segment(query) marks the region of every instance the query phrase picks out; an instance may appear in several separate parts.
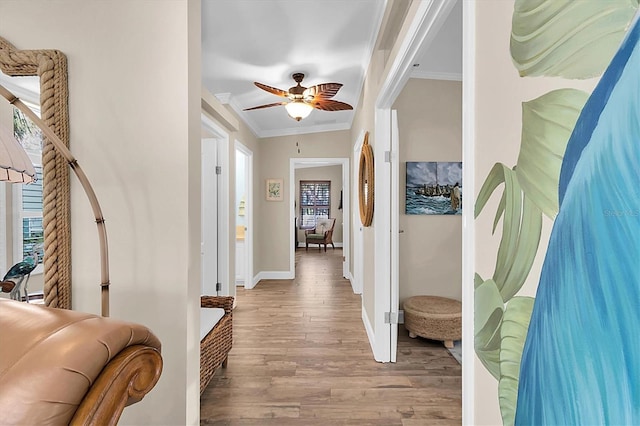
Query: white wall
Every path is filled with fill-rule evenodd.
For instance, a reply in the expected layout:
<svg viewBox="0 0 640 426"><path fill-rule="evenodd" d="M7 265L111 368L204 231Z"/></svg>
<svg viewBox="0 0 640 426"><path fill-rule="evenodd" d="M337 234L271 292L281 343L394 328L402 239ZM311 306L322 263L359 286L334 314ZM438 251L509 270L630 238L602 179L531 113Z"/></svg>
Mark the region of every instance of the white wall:
<svg viewBox="0 0 640 426"><path fill-rule="evenodd" d="M130 2L36 1L4 1L0 3L0 34L19 49L59 49L68 56L71 148L91 180L102 205L109 235L111 271L111 317L143 323L158 335L163 345L164 370L157 387L141 402L124 410L121 424L149 424L164 425L197 424L199 416L198 330L198 302L200 274L199 249L200 39L199 1ZM72 201L73 307L77 310L99 313L99 259L97 237L90 208L77 182L72 178Z"/></svg>

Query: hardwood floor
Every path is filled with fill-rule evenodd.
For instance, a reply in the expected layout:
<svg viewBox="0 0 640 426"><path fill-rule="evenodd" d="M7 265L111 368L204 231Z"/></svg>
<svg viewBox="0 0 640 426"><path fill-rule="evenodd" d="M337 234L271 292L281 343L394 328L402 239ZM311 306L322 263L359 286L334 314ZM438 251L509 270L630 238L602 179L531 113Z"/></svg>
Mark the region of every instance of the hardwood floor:
<svg viewBox="0 0 640 426"><path fill-rule="evenodd" d="M296 256L296 280L264 280L251 290L237 289L237 307L234 311L234 345L228 360L228 367L219 369L201 397L201 424L226 425L382 425L386 426L461 425L461 367L441 343L419 338L411 340L403 326L399 327L397 363L378 363L374 361L361 317L361 297L353 294L349 281L342 277L342 249L326 251L298 249Z"/></svg>

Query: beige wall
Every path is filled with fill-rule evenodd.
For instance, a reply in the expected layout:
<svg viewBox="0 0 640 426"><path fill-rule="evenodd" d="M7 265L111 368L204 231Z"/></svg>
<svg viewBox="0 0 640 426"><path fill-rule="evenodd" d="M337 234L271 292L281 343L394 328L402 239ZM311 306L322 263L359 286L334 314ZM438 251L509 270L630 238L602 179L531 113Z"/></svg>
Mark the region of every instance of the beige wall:
<svg viewBox="0 0 640 426"><path fill-rule="evenodd" d="M416 295L436 295L461 300L462 286L461 288L462 227L460 215L405 215L405 182L407 161L462 161L462 83L455 81L442 81L419 79L410 79L397 99L394 106L398 114L400 145L400 229L404 231L400 236L399 256L400 262L399 268L400 274L399 296L401 304L405 298Z"/></svg>
<svg viewBox="0 0 640 426"><path fill-rule="evenodd" d="M236 156L235 143L239 142L252 152L253 166L253 206L248 205L250 200L246 199L245 209L253 208L254 228L248 228L247 234L252 232L254 248L258 246L257 241L258 235L255 231L255 219L261 213L257 211L256 197L263 193L257 177L256 168L260 161L260 153L258 140L245 123L240 120L236 112L230 107L222 104L210 92L202 88L202 110L204 114L218 125L229 135L229 155L227 159L227 169L226 173L229 183L229 208L228 215L229 221L226 226L231 230L229 237L229 245L227 249L227 263L229 282L229 296L236 296L235 275L236 244L235 231L237 210L235 205L236 165ZM256 256L254 254L253 274L257 273L256 264ZM212 137L203 130L202 138Z"/></svg>
<svg viewBox="0 0 640 426"><path fill-rule="evenodd" d="M407 34L411 22L415 16L419 2L411 2L405 13L407 4L406 0L392 0L387 3L381 29L366 75L361 96L356 111L351 129L350 142L351 166L358 168L359 153L354 158L353 149L361 132L369 131L369 143L375 151L376 137L374 129L375 123L375 105L386 77L390 72L389 68L398 54L401 43ZM362 301L369 322L375 331L375 321L374 256L374 234L376 218L375 212L372 225L363 229L363 261L364 267ZM383 158L374 158L375 167L382 162ZM360 206L352 204L350 208L357 212ZM398 15L404 15L404 20L396 19ZM353 273L353 265L350 266Z"/></svg>
<svg viewBox="0 0 640 426"><path fill-rule="evenodd" d="M596 80L575 81L552 78L520 78L510 58L509 47L513 1L495 0L484 0L476 3L476 41L475 116L476 123L475 142L475 195L479 191L490 170L497 161L511 167L516 164L521 136L521 103L538 97L551 90L566 87L573 87L588 91L593 89ZM493 275L500 233L492 234L492 223L499 199L495 193L475 222L475 269L485 280ZM475 425L495 425L502 424L498 402L497 382L476 358L474 379ZM545 216L543 222L543 232L536 260L524 286L519 295L535 295L542 263L548 242L551 224Z"/></svg>
<svg viewBox="0 0 640 426"><path fill-rule="evenodd" d="M68 56L71 149L82 164L101 202L109 234L111 273L111 316L148 325L162 341L164 369L157 387L141 402L124 410L121 424L145 424L170 425L198 423L199 376L198 371L199 347L198 330L200 265L197 253L199 249L200 39L199 2L94 2L33 0L35 1L0 1L0 34L20 49L58 48ZM91 210L76 180L72 179L72 199L73 305L76 310L99 313L99 259L97 237Z"/></svg>
<svg viewBox="0 0 640 426"><path fill-rule="evenodd" d="M342 177L342 166L327 166L325 167L313 167L296 169L295 176L295 198L297 201L297 207L296 216L300 217L299 211L300 207L299 201L300 199L299 195L300 183L301 180L327 180L331 181L331 196L330 217L336 219L332 239L334 243L343 243L343 210L338 208L340 204L340 194L343 188ZM298 230L298 239L300 244L305 243L305 235L304 230Z"/></svg>
<svg viewBox="0 0 640 426"><path fill-rule="evenodd" d="M349 131L333 131L320 133L278 137L260 139L260 161L256 164L256 211L260 213L255 218L254 228L257 242L254 246L256 268L254 272L280 272L289 271L289 263L291 246L289 236L293 225L289 220L290 213L289 209L291 193L289 195L290 179L290 158L346 158L350 157L351 144ZM284 180L284 194L283 201L266 201L265 192L266 178L279 178Z"/></svg>

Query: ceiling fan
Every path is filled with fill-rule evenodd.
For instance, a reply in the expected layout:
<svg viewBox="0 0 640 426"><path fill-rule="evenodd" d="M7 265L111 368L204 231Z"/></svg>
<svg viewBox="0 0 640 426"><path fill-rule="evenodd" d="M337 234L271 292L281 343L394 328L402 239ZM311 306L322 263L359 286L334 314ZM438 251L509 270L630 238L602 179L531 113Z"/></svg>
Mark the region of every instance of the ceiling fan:
<svg viewBox="0 0 640 426"><path fill-rule="evenodd" d="M319 110L330 111L352 110L354 108L349 104L331 99L338 91L342 87L342 83L326 83L313 86L307 88L301 85L304 75L303 73L295 73L291 76L298 85L292 87L287 91L272 87L258 82L253 82L256 86L266 91L281 97L290 99L287 101L277 102L244 109L246 111L284 105L289 115L297 121L307 117L314 108Z"/></svg>

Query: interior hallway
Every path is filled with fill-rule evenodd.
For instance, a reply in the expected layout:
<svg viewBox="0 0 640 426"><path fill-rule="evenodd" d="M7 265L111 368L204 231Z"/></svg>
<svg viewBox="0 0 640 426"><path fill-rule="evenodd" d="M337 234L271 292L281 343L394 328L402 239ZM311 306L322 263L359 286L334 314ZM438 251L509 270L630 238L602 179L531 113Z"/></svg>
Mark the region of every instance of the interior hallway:
<svg viewBox="0 0 640 426"><path fill-rule="evenodd" d="M237 289L237 307L234 311L234 341L226 369L220 368L201 397L201 424L228 425L379 425L390 426L461 425L461 367L441 343L422 339L410 339L403 326L399 327L397 364L374 362L361 317L361 297L353 294L349 281L342 277L342 250L329 248L326 254L310 247L308 252L299 248L296 253L296 280L263 280L252 290Z"/></svg>

